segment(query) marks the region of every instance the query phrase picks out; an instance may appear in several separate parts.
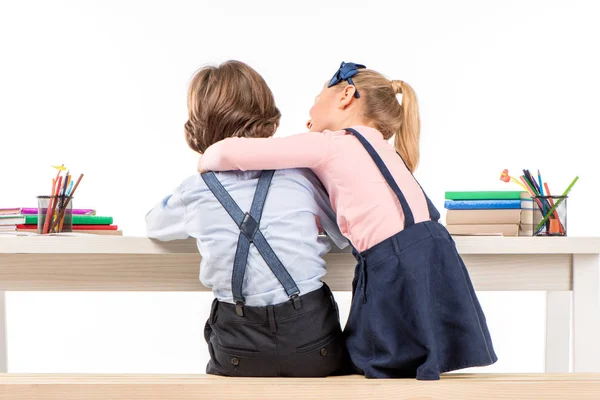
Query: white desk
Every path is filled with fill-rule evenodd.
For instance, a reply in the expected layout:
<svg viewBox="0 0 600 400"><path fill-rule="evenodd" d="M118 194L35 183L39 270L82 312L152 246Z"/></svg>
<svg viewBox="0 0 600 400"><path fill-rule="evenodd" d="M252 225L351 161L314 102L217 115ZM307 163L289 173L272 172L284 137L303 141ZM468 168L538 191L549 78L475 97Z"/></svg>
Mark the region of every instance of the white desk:
<svg viewBox="0 0 600 400"><path fill-rule="evenodd" d="M557 238L455 237L455 241L471 275L475 288L480 291L491 290L499 291L538 290L548 292L546 347L546 372L569 372L571 334L571 291L572 295L573 337L573 372L600 372L600 238L569 237ZM188 291L207 290L198 281L200 257L194 241L157 242L146 238L98 236L82 237L28 237L0 236L0 372L6 371L5 315L2 291ZM325 280L336 291L350 291L355 261L350 253L337 251L327 254L328 274Z"/></svg>

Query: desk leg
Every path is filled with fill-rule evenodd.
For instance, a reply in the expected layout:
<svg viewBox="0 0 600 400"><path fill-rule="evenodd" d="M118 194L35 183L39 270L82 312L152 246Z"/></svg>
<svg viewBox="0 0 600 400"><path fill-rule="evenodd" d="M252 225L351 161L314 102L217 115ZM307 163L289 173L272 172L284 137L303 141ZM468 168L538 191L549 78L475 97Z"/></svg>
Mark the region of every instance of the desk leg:
<svg viewBox="0 0 600 400"><path fill-rule="evenodd" d="M545 359L545 373L568 373L570 369L570 345L571 341L570 337L571 319L571 292L567 291L547 291L546 316L546 336Z"/></svg>
<svg viewBox="0 0 600 400"><path fill-rule="evenodd" d="M6 332L6 317L5 294L3 291L0 291L0 373L8 373L7 347Z"/></svg>
<svg viewBox="0 0 600 400"><path fill-rule="evenodd" d="M573 254L573 372L600 372L600 260L598 254Z"/></svg>

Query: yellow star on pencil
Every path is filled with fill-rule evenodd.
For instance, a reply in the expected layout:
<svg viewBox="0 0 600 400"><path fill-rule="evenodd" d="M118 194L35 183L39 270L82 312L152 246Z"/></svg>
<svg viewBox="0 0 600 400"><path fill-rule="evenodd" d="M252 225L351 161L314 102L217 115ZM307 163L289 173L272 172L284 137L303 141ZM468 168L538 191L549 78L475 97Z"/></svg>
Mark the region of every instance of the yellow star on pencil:
<svg viewBox="0 0 600 400"><path fill-rule="evenodd" d="M66 170L66 166L65 168L64 164L63 164L59 166L51 166L54 168L60 171L64 171Z"/></svg>

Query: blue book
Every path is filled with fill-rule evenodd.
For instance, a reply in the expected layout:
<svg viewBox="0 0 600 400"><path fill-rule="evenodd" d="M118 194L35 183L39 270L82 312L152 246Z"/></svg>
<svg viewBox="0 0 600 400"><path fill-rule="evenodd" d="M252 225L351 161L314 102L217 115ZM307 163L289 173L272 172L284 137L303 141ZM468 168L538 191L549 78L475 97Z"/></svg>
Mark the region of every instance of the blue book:
<svg viewBox="0 0 600 400"><path fill-rule="evenodd" d="M521 209L521 200L445 200L445 208L450 210L454 209L459 210L467 210L490 209Z"/></svg>

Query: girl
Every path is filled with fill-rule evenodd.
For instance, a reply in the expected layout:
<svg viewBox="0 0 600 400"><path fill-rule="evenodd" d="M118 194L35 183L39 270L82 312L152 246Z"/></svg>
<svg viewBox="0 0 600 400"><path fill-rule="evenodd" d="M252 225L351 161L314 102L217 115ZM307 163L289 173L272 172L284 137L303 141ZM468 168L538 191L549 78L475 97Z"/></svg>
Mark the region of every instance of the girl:
<svg viewBox="0 0 600 400"><path fill-rule="evenodd" d="M148 236L162 241L195 237L202 257L200 278L203 284L212 289L215 297L205 331L210 357L206 373L233 376L324 376L338 373L348 363L336 305L330 290L321 280L326 272L323 256L330 248L326 240L320 239L316 218L339 246L344 248L346 240L339 231L325 191L316 177L308 170L276 171L196 174L183 182L172 195L165 198L146 216ZM192 149L200 153L213 143L228 137L270 137L275 131L280 119L271 91L258 73L242 62L230 61L216 67L204 67L193 77L188 94L189 119L185 125L186 140Z"/></svg>
<svg viewBox="0 0 600 400"><path fill-rule="evenodd" d="M309 133L276 139L226 139L210 147L200 159L199 169L216 171L303 167L311 168L326 186L341 231L352 243L357 264L353 284L353 295L349 319L344 332L352 361L356 370L370 378L414 377L425 380L439 379L441 373L462 368L487 365L497 361L483 313L466 269L456 249L453 239L438 221L440 215L412 175L419 160L419 117L416 97L412 88L403 81L389 80L377 72L353 63L343 63L335 75L323 88L310 111ZM386 141L395 135L395 149ZM396 96L402 94L401 104Z"/></svg>

